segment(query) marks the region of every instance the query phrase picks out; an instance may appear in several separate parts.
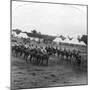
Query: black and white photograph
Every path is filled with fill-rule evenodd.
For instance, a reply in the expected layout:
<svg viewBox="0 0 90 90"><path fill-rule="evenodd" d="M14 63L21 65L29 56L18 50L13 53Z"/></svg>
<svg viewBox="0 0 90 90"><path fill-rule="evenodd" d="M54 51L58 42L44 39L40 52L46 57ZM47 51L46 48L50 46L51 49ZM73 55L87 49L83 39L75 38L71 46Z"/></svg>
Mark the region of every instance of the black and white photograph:
<svg viewBox="0 0 90 90"><path fill-rule="evenodd" d="M88 39L87 41L88 35L88 5L80 4L59 3L47 2L34 1L20 0L12 0L11 3L11 54L11 88L12 90L25 89L39 88L58 87L73 86L88 85L88 52L87 54L88 48Z"/></svg>

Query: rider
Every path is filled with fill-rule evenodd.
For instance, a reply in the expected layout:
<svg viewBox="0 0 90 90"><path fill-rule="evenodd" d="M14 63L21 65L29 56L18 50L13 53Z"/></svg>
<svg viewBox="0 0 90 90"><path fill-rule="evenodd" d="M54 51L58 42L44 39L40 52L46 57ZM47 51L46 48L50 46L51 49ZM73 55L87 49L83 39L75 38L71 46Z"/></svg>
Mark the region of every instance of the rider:
<svg viewBox="0 0 90 90"><path fill-rule="evenodd" d="M46 49L43 47L41 47L41 52L44 54L46 54Z"/></svg>
<svg viewBox="0 0 90 90"><path fill-rule="evenodd" d="M25 42L25 48L28 48L28 46Z"/></svg>

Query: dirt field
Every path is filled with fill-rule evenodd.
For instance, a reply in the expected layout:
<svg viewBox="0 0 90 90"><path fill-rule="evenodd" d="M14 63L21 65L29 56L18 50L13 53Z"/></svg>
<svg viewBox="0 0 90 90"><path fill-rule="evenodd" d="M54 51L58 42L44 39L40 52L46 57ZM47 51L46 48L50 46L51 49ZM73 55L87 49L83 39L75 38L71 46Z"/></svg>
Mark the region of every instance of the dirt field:
<svg viewBox="0 0 90 90"><path fill-rule="evenodd" d="M29 61L28 61L28 65L23 58L24 57L16 57L12 55L11 64L12 65L11 68L11 86L12 90L22 89L37 88L57 86L63 86L74 85L78 85L87 84L87 68L85 64L86 62L87 61L83 62L82 61L81 67L76 67L75 65L71 65L68 61L64 60L59 59L61 58L54 57L50 57L49 61L49 65L47 66L40 66L34 65L29 63Z"/></svg>

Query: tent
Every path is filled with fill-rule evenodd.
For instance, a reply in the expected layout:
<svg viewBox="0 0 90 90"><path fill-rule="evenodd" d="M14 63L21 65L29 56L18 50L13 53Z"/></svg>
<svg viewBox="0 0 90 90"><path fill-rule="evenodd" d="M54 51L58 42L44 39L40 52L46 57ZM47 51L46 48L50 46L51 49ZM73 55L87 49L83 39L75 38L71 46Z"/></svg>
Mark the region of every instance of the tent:
<svg viewBox="0 0 90 90"><path fill-rule="evenodd" d="M61 42L63 40L61 38L57 37L52 41L57 42Z"/></svg>
<svg viewBox="0 0 90 90"><path fill-rule="evenodd" d="M67 39L63 40L59 37L56 37L53 41L57 43L61 43L59 42L65 43L69 43L69 40Z"/></svg>
<svg viewBox="0 0 90 90"><path fill-rule="evenodd" d="M68 40L68 43L73 44L81 45L85 45L84 42L81 41L80 43L77 38L73 38L72 40Z"/></svg>
<svg viewBox="0 0 90 90"><path fill-rule="evenodd" d="M65 40L62 40L63 43L70 43L70 41L67 37Z"/></svg>
<svg viewBox="0 0 90 90"><path fill-rule="evenodd" d="M86 44L82 41L81 40L80 45L82 45L86 46Z"/></svg>
<svg viewBox="0 0 90 90"><path fill-rule="evenodd" d="M57 37L52 41L55 42L58 44L63 41L62 40L60 37Z"/></svg>
<svg viewBox="0 0 90 90"><path fill-rule="evenodd" d="M12 33L11 33L14 37L18 37L19 36L15 33L17 32L12 31Z"/></svg>
<svg viewBox="0 0 90 90"><path fill-rule="evenodd" d="M21 37L25 38L28 38L27 34L22 32L19 34L20 39Z"/></svg>
<svg viewBox="0 0 90 90"><path fill-rule="evenodd" d="M84 45L85 46L84 42L81 41L80 43L77 39L78 38L72 38L74 39L70 40L67 38L64 40L60 39L62 38L56 37L53 41L57 43L58 45L61 41L61 43L67 43L71 44Z"/></svg>
<svg viewBox="0 0 90 90"><path fill-rule="evenodd" d="M75 38L71 39L73 40L69 40L69 43L74 44L80 44L78 40Z"/></svg>

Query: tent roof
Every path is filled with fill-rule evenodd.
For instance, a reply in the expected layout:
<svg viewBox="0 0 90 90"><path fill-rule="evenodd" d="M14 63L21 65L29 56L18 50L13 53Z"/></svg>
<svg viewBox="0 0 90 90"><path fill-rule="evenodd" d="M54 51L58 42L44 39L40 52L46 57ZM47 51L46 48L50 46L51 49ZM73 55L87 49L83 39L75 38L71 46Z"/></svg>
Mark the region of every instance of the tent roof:
<svg viewBox="0 0 90 90"><path fill-rule="evenodd" d="M62 42L62 39L58 37L57 37L52 41L57 42Z"/></svg>
<svg viewBox="0 0 90 90"><path fill-rule="evenodd" d="M67 38L64 40L60 39L62 38L56 37L53 41L58 43L59 42L72 44L83 45L85 45L84 42L81 41L80 43L77 39L78 38L72 38L74 39L70 40Z"/></svg>
<svg viewBox="0 0 90 90"><path fill-rule="evenodd" d="M28 38L27 34L22 32L19 34L19 37Z"/></svg>
<svg viewBox="0 0 90 90"><path fill-rule="evenodd" d="M79 43L82 45L87 45L82 41Z"/></svg>
<svg viewBox="0 0 90 90"><path fill-rule="evenodd" d="M17 33L13 31L12 30L12 35L15 35L13 36L18 37Z"/></svg>

